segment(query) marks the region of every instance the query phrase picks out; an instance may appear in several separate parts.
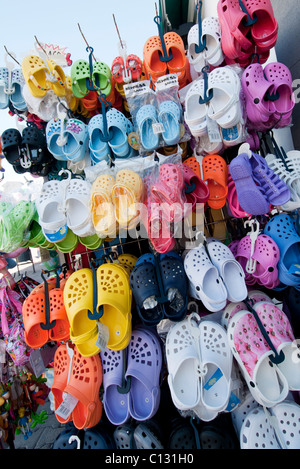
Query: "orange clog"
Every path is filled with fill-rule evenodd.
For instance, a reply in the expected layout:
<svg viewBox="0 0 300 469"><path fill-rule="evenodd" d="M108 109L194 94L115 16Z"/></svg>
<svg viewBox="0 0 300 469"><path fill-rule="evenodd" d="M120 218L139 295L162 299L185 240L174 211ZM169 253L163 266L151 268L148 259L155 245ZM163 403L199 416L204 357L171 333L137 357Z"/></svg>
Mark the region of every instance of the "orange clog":
<svg viewBox="0 0 300 469"><path fill-rule="evenodd" d="M217 155L206 155L202 161L203 175L203 179L207 184L209 188L209 193L208 206L213 209L219 209L225 206L228 193L228 167L225 160L221 156Z"/></svg>

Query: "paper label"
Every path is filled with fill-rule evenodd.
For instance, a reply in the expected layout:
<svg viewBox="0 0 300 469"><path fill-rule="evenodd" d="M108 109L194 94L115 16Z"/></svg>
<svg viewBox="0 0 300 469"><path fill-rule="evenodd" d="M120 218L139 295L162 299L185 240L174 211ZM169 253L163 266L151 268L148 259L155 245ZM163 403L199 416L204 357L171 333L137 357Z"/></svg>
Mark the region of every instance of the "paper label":
<svg viewBox="0 0 300 469"><path fill-rule="evenodd" d="M99 349L103 351L104 350L108 347L107 346L109 338L109 328L104 324L98 321L97 320L98 332L98 336L97 338L96 345Z"/></svg>
<svg viewBox="0 0 300 469"><path fill-rule="evenodd" d="M124 90L126 98L134 97L138 95L140 95L151 92L150 85L150 81L146 80L143 80L143 81L131 83L126 85L124 85Z"/></svg>
<svg viewBox="0 0 300 469"><path fill-rule="evenodd" d="M70 66L72 65L71 54L67 52L67 47L61 47L57 45L49 44L44 43L46 44L41 44L48 58L53 60L56 64L62 66L62 67L66 66ZM38 50L42 50L38 46Z"/></svg>
<svg viewBox="0 0 300 469"><path fill-rule="evenodd" d="M214 372L214 374L208 380L203 387L205 390L209 390L223 375L223 374L219 368Z"/></svg>
<svg viewBox="0 0 300 469"><path fill-rule="evenodd" d="M170 88L175 86L177 87L179 86L178 77L176 74L171 74L169 75L165 75L161 77L158 78L155 84L156 91L162 91Z"/></svg>
<svg viewBox="0 0 300 469"><path fill-rule="evenodd" d="M207 128L209 141L212 143L217 143L222 142L222 139L220 133L219 127L216 121L215 121L211 119L207 116Z"/></svg>
<svg viewBox="0 0 300 469"><path fill-rule="evenodd" d="M156 134L163 133L165 130L164 125L161 123L153 123L152 125L153 133Z"/></svg>
<svg viewBox="0 0 300 469"><path fill-rule="evenodd" d="M78 402L78 399L70 394L64 393L64 398L62 402L55 412L55 414L64 419L67 419L73 411L76 406Z"/></svg>
<svg viewBox="0 0 300 469"><path fill-rule="evenodd" d="M41 376L45 370L45 367L44 362L41 353L42 352L38 349L33 349L31 352L29 360L35 375L37 377Z"/></svg>

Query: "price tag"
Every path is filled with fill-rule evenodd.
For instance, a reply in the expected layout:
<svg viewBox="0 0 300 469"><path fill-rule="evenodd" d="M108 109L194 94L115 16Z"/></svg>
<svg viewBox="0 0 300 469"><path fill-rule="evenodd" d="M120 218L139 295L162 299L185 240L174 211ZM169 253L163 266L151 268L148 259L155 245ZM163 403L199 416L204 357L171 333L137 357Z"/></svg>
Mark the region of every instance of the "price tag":
<svg viewBox="0 0 300 469"><path fill-rule="evenodd" d="M124 90L126 98L134 97L145 93L149 93L151 92L150 85L150 81L146 80L143 80L143 81L131 83L126 85L124 85Z"/></svg>
<svg viewBox="0 0 300 469"><path fill-rule="evenodd" d="M97 321L98 331L98 337L96 341L96 345L99 349L103 351L104 350L108 347L107 346L109 338L109 328L104 324L99 321Z"/></svg>
<svg viewBox="0 0 300 469"><path fill-rule="evenodd" d="M170 75L165 75L161 77L158 78L155 84L156 90L157 91L165 90L170 88L176 86L178 87L179 83L178 80L178 76L175 74L168 74Z"/></svg>
<svg viewBox="0 0 300 469"><path fill-rule="evenodd" d="M163 124L161 123L153 123L152 125L153 133L156 134L163 133L165 129Z"/></svg>
<svg viewBox="0 0 300 469"><path fill-rule="evenodd" d="M217 143L222 142L222 140L218 124L217 123L217 122L211 119L207 116L207 126L209 141L212 143Z"/></svg>
<svg viewBox="0 0 300 469"><path fill-rule="evenodd" d="M78 399L70 394L64 393L64 398L62 402L55 412L58 416L64 419L67 419L71 414L76 406L78 402Z"/></svg>

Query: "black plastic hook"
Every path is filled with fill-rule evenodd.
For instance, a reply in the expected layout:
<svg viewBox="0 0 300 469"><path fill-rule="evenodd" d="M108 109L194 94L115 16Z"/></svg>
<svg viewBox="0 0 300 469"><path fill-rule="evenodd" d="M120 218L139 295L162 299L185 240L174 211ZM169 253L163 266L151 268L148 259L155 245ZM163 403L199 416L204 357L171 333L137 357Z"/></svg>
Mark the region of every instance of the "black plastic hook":
<svg viewBox="0 0 300 469"><path fill-rule="evenodd" d="M41 276L44 282L44 286L45 304L45 316L46 322L44 323L40 323L40 327L44 330L49 330L54 328L56 324L56 320L50 321L50 311L49 292L48 283L45 277L43 272L41 272Z"/></svg>
<svg viewBox="0 0 300 469"><path fill-rule="evenodd" d="M195 51L197 54L203 52L206 48L206 37L205 35L202 41L202 10L203 2L201 1L197 4L198 14L198 27L199 41L198 39L199 44L196 44L195 47Z"/></svg>
<svg viewBox="0 0 300 469"><path fill-rule="evenodd" d="M205 104L210 101L213 97L213 89L210 89L208 93L208 73L209 67L205 66L204 68L203 66L202 72L204 76L204 97L203 99L200 95L199 100L199 104Z"/></svg>
<svg viewBox="0 0 300 469"><path fill-rule="evenodd" d="M129 376L126 381L126 379L125 376L127 368L127 353L126 349L123 349L122 351L123 359L122 378L122 384L121 386L117 386L117 391L121 394L128 394L129 390L130 392L131 384L131 377Z"/></svg>
<svg viewBox="0 0 300 469"><path fill-rule="evenodd" d="M159 52L159 58L161 62L168 62L173 59L173 54L171 50L168 56L164 36L161 23L161 18L157 15L156 17L155 15L154 21L157 25L163 51L162 55L160 51Z"/></svg>

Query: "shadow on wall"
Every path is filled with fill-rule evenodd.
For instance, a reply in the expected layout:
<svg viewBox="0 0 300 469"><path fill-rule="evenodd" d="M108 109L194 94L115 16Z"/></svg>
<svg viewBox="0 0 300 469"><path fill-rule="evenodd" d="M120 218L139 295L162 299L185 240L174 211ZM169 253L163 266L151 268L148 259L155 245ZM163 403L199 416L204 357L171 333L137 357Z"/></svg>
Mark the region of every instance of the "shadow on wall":
<svg viewBox="0 0 300 469"><path fill-rule="evenodd" d="M295 149L300 149L300 55L298 46L300 42L299 13L299 0L271 0L273 5L274 13L279 25L279 30L276 48L277 60L288 66L292 74L294 85L294 89L296 100L296 105L293 112L293 122L292 133Z"/></svg>

